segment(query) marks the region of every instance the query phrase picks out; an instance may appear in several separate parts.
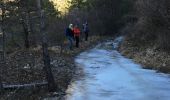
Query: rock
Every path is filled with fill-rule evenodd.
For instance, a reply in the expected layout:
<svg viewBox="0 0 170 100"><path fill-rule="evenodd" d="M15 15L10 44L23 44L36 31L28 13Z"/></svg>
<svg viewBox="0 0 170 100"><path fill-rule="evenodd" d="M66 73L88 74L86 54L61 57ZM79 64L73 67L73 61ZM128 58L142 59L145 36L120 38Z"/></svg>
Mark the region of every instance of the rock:
<svg viewBox="0 0 170 100"><path fill-rule="evenodd" d="M27 63L24 67L24 69L30 69L30 65L28 64Z"/></svg>
<svg viewBox="0 0 170 100"><path fill-rule="evenodd" d="M37 47L32 49L34 51L40 51L42 48L42 46L38 45Z"/></svg>

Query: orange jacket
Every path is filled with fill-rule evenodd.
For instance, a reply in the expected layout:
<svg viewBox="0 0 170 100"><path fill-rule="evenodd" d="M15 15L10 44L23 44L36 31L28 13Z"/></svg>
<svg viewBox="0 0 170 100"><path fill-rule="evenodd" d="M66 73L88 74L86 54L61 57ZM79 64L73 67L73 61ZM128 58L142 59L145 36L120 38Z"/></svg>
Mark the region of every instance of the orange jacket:
<svg viewBox="0 0 170 100"><path fill-rule="evenodd" d="M73 28L74 36L80 36L80 29L78 28Z"/></svg>

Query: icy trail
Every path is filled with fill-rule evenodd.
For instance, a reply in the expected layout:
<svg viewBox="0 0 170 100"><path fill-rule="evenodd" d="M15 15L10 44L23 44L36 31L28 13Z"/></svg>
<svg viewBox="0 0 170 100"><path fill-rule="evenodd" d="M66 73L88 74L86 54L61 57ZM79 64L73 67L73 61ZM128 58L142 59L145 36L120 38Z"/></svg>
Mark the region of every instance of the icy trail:
<svg viewBox="0 0 170 100"><path fill-rule="evenodd" d="M117 47L117 43L122 39L120 38L112 42L107 42L99 45L95 48L86 52L80 54L75 60L77 66L83 67L83 68L85 75L80 79L72 83L69 87L67 91L66 100L170 100L170 76L165 74L159 73L154 72L156 71L150 70L142 69L140 65L136 64L131 60L124 57L117 51L112 46Z"/></svg>

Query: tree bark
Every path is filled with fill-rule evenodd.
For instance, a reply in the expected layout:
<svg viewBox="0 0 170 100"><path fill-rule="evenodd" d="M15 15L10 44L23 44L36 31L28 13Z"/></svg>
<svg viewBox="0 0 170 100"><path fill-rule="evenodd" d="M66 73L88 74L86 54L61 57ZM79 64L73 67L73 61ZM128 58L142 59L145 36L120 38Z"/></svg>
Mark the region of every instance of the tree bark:
<svg viewBox="0 0 170 100"><path fill-rule="evenodd" d="M24 3L21 1L20 0L18 7L21 13L20 12L21 16L21 21L20 19L23 28L24 34L23 39L24 37L24 45L26 49L27 47L27 50L30 46L29 36L32 31L31 30L31 25L30 16L29 5ZM23 10L22 6L23 7L24 5L25 9Z"/></svg>
<svg viewBox="0 0 170 100"><path fill-rule="evenodd" d="M0 76L0 93L3 89L2 81L1 78L1 74Z"/></svg>
<svg viewBox="0 0 170 100"><path fill-rule="evenodd" d="M1 25L0 28L1 28L2 38L3 39L2 50L3 51L2 59L5 64L5 56L7 56L5 55L6 53L5 53L5 33L4 33L4 17L5 17L5 11L4 10L5 10L5 6L4 6L3 1L0 6L1 6L1 12L3 13L1 14L1 18L0 17ZM2 76L0 75L0 91L3 90L3 85L2 85L2 78L1 78ZM1 73L0 74L1 74Z"/></svg>
<svg viewBox="0 0 170 100"><path fill-rule="evenodd" d="M44 10L41 9L41 0L37 0L37 5L39 13L40 19L40 33L42 33L42 43L43 55L44 65L44 69L46 73L46 78L48 82L48 85L49 91L54 91L56 90L56 86L53 75L51 70L50 59L49 53L48 50L48 45L45 32L44 31L45 27L44 18Z"/></svg>
<svg viewBox="0 0 170 100"><path fill-rule="evenodd" d="M5 23L4 25L5 12L5 7L3 3L2 5L2 9L1 7L2 12L1 19L1 23L2 33L3 45L2 43L3 47L2 45L3 54L2 59L3 57L3 62L5 62L6 56L6 49L5 40L6 42L5 36L6 38L5 34L4 29L5 31L4 27Z"/></svg>
<svg viewBox="0 0 170 100"><path fill-rule="evenodd" d="M25 47L28 48L30 47L29 38L29 34L31 33L30 24L29 15L29 11L28 14L27 12L25 16L27 17L25 17L26 19L23 18L22 23L23 24L24 32L25 33L24 36L25 43Z"/></svg>

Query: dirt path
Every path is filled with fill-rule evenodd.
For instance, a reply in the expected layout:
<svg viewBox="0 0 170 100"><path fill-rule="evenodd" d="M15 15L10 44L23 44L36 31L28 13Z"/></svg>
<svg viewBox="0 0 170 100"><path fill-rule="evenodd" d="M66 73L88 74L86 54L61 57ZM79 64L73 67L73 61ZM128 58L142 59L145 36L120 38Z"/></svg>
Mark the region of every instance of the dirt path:
<svg viewBox="0 0 170 100"><path fill-rule="evenodd" d="M169 94L170 92L170 75L159 73L154 72L156 71L150 70L142 69L140 65L136 64L131 60L124 57L117 51L113 49L111 49L113 45L117 46L116 40L115 42L108 42L97 46L97 47L86 52L81 53L75 60L77 66L82 67L85 74L85 75L78 80L73 82L72 83L69 87L67 91L67 94L65 98L67 100L169 100L170 96Z"/></svg>

